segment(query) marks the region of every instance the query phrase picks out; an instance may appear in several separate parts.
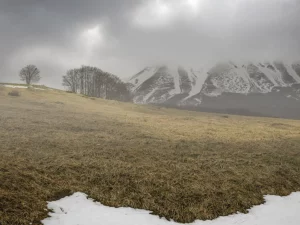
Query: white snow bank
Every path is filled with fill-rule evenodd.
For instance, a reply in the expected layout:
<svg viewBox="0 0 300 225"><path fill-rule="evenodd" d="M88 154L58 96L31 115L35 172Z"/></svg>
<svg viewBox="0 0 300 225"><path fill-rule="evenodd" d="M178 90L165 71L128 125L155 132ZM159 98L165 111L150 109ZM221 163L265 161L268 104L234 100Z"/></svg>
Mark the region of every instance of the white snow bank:
<svg viewBox="0 0 300 225"><path fill-rule="evenodd" d="M3 85L4 87L13 88L19 88L24 89L29 88L27 86L23 86L13 85ZM40 88L32 87L33 89L40 90L45 90L47 89Z"/></svg>
<svg viewBox="0 0 300 225"><path fill-rule="evenodd" d="M57 201L51 202L48 203L48 208L53 210L53 213L49 213L50 217L41 222L45 225L180 225L178 223L164 219L160 219L158 216L150 215L150 211L127 208L118 208L108 207L96 202L91 199L87 199L86 195L78 192L70 196ZM224 217L220 217L211 221L203 221L197 220L189 225L273 225L300 225L300 192L298 192L286 197L274 196L265 196L266 203L252 208L250 209L248 214L242 214L240 213Z"/></svg>
<svg viewBox="0 0 300 225"><path fill-rule="evenodd" d="M4 87L15 88L20 88L25 89L29 87L25 86L21 86L9 85L8 85L3 85Z"/></svg>
<svg viewBox="0 0 300 225"><path fill-rule="evenodd" d="M39 88L35 88L34 86L34 89L39 90L45 90L47 89Z"/></svg>

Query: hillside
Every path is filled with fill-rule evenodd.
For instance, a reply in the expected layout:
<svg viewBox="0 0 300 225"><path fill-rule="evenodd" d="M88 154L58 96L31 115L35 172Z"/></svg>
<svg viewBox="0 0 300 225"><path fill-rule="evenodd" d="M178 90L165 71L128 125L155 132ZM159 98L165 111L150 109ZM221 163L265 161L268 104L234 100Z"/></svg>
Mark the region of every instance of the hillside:
<svg viewBox="0 0 300 225"><path fill-rule="evenodd" d="M295 191L300 191L300 121L270 118L239 116L196 112L172 109L148 105L138 105L98 99L51 89L16 89L0 86L0 210L0 225L39 224L41 220L47 217L46 205L48 201L56 200L76 192L83 192L105 205L117 207L125 206L153 211L154 214L181 222L191 222L197 219L210 219L240 211L245 212L254 205L263 203L264 194L287 195ZM7 95L13 90L17 90L21 96L16 97Z"/></svg>
<svg viewBox="0 0 300 225"><path fill-rule="evenodd" d="M144 104L158 104L203 111L220 112L248 115L256 115L300 119L300 63L294 63L290 64L281 62L249 63L239 64L232 62L227 62L223 63L219 63L214 66L198 69L189 68L180 66L165 66L149 67L132 77L129 81L131 85L135 103Z"/></svg>

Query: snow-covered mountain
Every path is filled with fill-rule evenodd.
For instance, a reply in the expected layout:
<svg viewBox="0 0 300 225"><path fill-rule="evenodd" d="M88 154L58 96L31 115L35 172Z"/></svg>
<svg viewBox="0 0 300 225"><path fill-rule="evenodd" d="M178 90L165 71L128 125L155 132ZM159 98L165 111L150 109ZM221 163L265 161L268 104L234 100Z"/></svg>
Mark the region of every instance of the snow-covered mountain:
<svg viewBox="0 0 300 225"><path fill-rule="evenodd" d="M215 105L211 102L218 102L222 98L222 110L230 99L241 99L245 102L249 99L253 99L254 97L266 99L266 107L274 102L267 98L271 96L276 99L285 100L288 102L292 100L294 105L300 105L300 63L293 63L291 64L279 62L249 63L239 64L233 62L219 63L212 67L197 69L189 68L181 66L164 66L148 67L132 77L129 81L132 88L135 103L144 104L164 104L179 107L196 107L205 108L208 104L210 108L217 108L221 104ZM245 109L237 103L233 108ZM249 104L255 106L255 103ZM275 100L276 104L280 104Z"/></svg>

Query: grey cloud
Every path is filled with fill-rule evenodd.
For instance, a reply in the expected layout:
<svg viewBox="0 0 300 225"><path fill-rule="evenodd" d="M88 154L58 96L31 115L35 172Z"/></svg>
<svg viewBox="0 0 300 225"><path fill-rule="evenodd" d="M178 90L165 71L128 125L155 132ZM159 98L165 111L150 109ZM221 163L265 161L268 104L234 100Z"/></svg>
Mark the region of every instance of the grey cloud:
<svg viewBox="0 0 300 225"><path fill-rule="evenodd" d="M300 2L296 0L199 0L199 7L198 11L183 5L183 1L157 0L64 0L0 0L0 28L1 32L0 49L0 81L18 81L17 73L26 62L38 64L44 76L43 83L59 87L61 82L61 77L67 68L84 63L94 65L126 78L149 64L169 62L191 65L197 67L208 62L215 62L221 60L271 60L275 59L300 60ZM86 43L77 43L78 38L83 31L99 25L103 26L103 45L86 55ZM155 4L165 4L168 8L162 8L162 14L156 14ZM140 23L135 22L140 17Z"/></svg>

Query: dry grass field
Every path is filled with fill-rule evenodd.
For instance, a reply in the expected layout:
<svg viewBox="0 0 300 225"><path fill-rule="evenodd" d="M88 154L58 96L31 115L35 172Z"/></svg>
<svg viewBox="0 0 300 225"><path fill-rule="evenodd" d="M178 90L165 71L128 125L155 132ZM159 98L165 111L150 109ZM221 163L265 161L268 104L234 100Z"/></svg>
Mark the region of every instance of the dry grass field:
<svg viewBox="0 0 300 225"><path fill-rule="evenodd" d="M130 104L89 98L78 95L55 90L41 90L19 89L20 96L16 97L7 95L13 89L0 87L0 225L38 224L41 219L47 217L47 201L61 198L74 192L81 191L105 205L118 207L123 206L151 210L155 214L181 222L191 222L197 219L210 219L240 211L244 212L254 205L262 203L264 194L287 195L294 191L300 191L300 121L201 113Z"/></svg>

